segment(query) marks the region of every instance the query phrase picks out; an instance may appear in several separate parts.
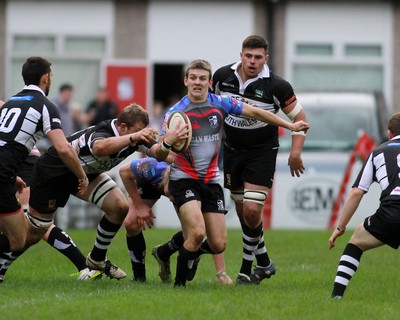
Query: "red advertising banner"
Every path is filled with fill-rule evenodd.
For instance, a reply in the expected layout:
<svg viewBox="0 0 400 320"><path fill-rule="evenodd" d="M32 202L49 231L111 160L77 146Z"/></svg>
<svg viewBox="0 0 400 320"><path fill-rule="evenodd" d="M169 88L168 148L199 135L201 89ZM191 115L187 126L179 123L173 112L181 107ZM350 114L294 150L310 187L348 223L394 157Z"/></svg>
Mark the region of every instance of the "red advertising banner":
<svg viewBox="0 0 400 320"><path fill-rule="evenodd" d="M120 111L129 104L133 102L140 105L146 109L149 102L149 97L148 78L149 76L147 64L132 64L126 63L126 64L115 62L105 64L104 70L105 78L105 84L108 90L111 99L116 102Z"/></svg>

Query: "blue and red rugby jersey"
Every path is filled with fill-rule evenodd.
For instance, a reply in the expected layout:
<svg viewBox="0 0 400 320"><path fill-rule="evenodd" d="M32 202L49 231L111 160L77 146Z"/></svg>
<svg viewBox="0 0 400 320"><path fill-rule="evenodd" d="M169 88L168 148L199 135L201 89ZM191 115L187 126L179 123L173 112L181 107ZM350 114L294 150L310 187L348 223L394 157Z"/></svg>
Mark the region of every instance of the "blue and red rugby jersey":
<svg viewBox="0 0 400 320"><path fill-rule="evenodd" d="M218 183L220 178L218 163L218 158L220 151L224 119L230 114L234 114L241 115L244 103L231 96L221 96L209 93L206 101L201 103L194 103L189 100L188 96L183 97L181 100L168 110L164 119L164 123L168 118L170 113L177 110L185 112L191 121L192 129L192 139L188 149L183 153L178 153L173 164L171 165L170 180L189 179L199 180L205 183ZM164 126L159 135L164 136Z"/></svg>

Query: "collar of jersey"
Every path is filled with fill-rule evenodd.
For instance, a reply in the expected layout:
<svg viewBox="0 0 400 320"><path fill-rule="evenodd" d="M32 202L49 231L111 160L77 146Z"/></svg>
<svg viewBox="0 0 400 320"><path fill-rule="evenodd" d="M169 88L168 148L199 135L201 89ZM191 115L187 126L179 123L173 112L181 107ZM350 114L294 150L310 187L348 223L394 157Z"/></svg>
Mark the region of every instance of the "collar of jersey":
<svg viewBox="0 0 400 320"><path fill-rule="evenodd" d="M258 74L258 78L269 78L270 76L270 72L269 68L267 64L265 64L263 70ZM236 71L241 64L241 61L239 61L235 63L231 66L231 70L232 69Z"/></svg>
<svg viewBox="0 0 400 320"><path fill-rule="evenodd" d="M41 92L45 97L45 94L40 87L30 84L32 85L28 85L24 86L23 90L33 90Z"/></svg>

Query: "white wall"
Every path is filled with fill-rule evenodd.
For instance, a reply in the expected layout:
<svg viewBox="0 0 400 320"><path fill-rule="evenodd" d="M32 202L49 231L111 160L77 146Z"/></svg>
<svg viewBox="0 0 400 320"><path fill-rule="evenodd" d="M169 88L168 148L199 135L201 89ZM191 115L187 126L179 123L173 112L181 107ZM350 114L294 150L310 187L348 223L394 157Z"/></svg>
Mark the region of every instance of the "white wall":
<svg viewBox="0 0 400 320"><path fill-rule="evenodd" d="M8 1L7 12L7 28L9 33L22 33L26 32L33 33L40 33L44 34L49 33L58 33L62 34L66 32L69 34L108 34L112 33L114 24L114 7L112 1L48 1L14 1Z"/></svg>
<svg viewBox="0 0 400 320"><path fill-rule="evenodd" d="M214 70L223 65L239 60L242 40L254 32L254 14L252 3L247 1L239 2L197 2L189 1L185 2L167 1L151 1L149 8L149 25L148 60L159 63L188 63L195 59L205 59L210 61Z"/></svg>
<svg viewBox="0 0 400 320"><path fill-rule="evenodd" d="M295 48L297 43L332 43L334 47L334 57L327 63L353 63L351 61L383 64L385 69L383 89L389 106L391 106L392 96L391 84L392 74L391 68L392 64L393 15L390 3L374 2L370 3L332 2L323 2L297 1L289 3L286 14L285 43L286 50L285 67L285 76L290 82L292 78L292 67L295 60ZM358 57L351 59L344 57L343 49L345 44L380 45L383 49L383 56L379 58L362 58Z"/></svg>

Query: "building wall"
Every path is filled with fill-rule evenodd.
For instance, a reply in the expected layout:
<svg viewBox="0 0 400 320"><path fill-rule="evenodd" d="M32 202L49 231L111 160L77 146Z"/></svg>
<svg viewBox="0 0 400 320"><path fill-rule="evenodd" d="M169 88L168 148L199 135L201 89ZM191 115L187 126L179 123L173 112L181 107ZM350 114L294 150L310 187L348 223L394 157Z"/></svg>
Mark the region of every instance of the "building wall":
<svg viewBox="0 0 400 320"><path fill-rule="evenodd" d="M147 1L120 1L116 0L114 3L115 7L115 19L114 42L114 58L130 59L134 58L141 59L147 59L148 31L148 5Z"/></svg>
<svg viewBox="0 0 400 320"><path fill-rule="evenodd" d="M110 0L84 2L80 1L45 1L17 0L15 1L0 1L0 39L4 45L0 47L0 95L6 97L13 93L22 83L18 69L13 63L21 63L26 56L38 53L26 51L17 53L13 52L15 35L56 35L56 53L38 52L56 61L63 60L88 61L93 64L91 68L101 68L101 62L106 59L138 59L148 61L150 65L157 63L165 64L174 63L185 64L194 58L204 58L210 60L214 69L220 66L238 60L242 41L247 35L255 33L266 36L270 44L270 63L274 72L292 81L294 77L293 64L304 62L294 56L295 44L299 42L332 42L336 44L353 41L381 44L383 49L382 62L384 71L382 87L389 105L394 101L399 101L400 66L399 59L395 59L400 51L400 41L394 30L399 30L400 20L400 3L393 1L361 1L349 3L345 1L332 2L320 1L207 1L207 5L193 1L182 1L140 0L136 1ZM72 35L99 36L105 38L105 50L100 54L70 54L64 50L64 38ZM84 85L79 95L83 96L83 90L89 90L87 95L91 96L95 87L102 83L101 69L97 74L87 78L98 82L93 86ZM61 71L68 73L68 66ZM272 26L267 19L272 18ZM400 106L393 105L395 111ZM370 23L377 20L381 23ZM336 51L334 59L338 57Z"/></svg>
<svg viewBox="0 0 400 320"><path fill-rule="evenodd" d="M393 45L394 27L392 8L389 2L373 2L369 3L357 2L341 2L291 1L286 12L285 39L285 74L295 87L308 87L303 83L310 80L310 85L319 85L326 81L325 88L333 90L380 90L384 93L389 104L392 100L392 87ZM299 46L314 48L321 51L303 53L299 53ZM306 71L301 83L296 81L302 68ZM330 74L325 77L317 78L323 74L319 71L325 68Z"/></svg>
<svg viewBox="0 0 400 320"><path fill-rule="evenodd" d="M392 7L393 9L393 29L394 31L392 35L393 46L393 50L391 59L392 63L392 72L393 78L391 90L392 90L393 111L400 112L400 62L399 55L400 57L400 38L399 34L400 26L400 1L393 1Z"/></svg>
<svg viewBox="0 0 400 320"><path fill-rule="evenodd" d="M4 71L6 68L6 13L6 5L7 5L5 1L0 1L0 42L2 45L0 46L0 100L5 100L6 98L5 87L6 79ZM2 69L3 71L2 73L1 71Z"/></svg>
<svg viewBox="0 0 400 320"><path fill-rule="evenodd" d="M218 1L210 2L205 6L203 2L185 1L151 1L149 5L148 18L149 29L148 36L148 59L153 62L162 63L187 63L192 60L200 58L209 60L214 68L238 60L241 47L241 41L248 35L254 32L255 13L251 2L247 1L234 2L226 1Z"/></svg>

